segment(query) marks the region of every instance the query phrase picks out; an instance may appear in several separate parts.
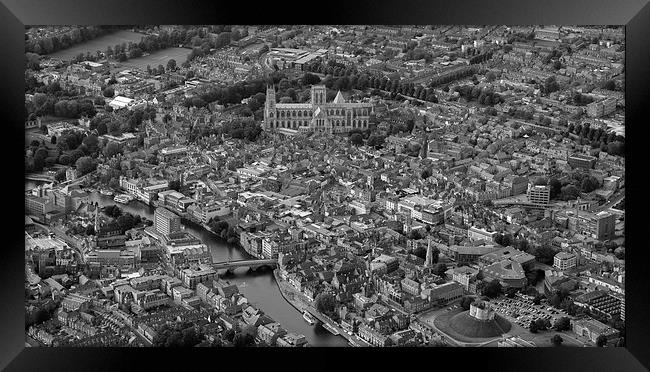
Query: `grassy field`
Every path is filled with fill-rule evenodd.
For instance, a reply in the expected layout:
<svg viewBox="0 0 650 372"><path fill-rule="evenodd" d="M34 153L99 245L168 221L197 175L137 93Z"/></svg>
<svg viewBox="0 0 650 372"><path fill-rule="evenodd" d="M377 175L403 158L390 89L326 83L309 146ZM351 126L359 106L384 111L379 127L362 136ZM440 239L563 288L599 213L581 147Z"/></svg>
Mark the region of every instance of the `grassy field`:
<svg viewBox="0 0 650 372"><path fill-rule="evenodd" d="M86 54L87 52L94 53L98 50L105 51L108 46L114 47L117 44L133 42L140 42L144 34L134 32L125 30L121 30L74 46L53 53L48 56L59 58L65 60L70 60L75 57L80 53Z"/></svg>
<svg viewBox="0 0 650 372"><path fill-rule="evenodd" d="M151 53L150 55L138 58L130 59L121 63L122 66L128 68L135 68L146 69L147 64L154 68L159 65L162 65L166 67L167 63L170 59L174 59L179 66L186 61L187 56L191 53L191 49L179 48L175 47L173 48L169 48Z"/></svg>

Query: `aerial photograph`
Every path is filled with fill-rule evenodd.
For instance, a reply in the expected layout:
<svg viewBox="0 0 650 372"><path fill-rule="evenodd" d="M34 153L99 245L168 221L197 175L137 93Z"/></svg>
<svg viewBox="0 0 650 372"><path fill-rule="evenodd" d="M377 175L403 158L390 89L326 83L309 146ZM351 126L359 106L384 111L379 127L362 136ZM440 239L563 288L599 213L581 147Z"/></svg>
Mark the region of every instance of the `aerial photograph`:
<svg viewBox="0 0 650 372"><path fill-rule="evenodd" d="M625 347L625 26L481 25L56 25L25 25L25 299L25 347Z"/></svg>

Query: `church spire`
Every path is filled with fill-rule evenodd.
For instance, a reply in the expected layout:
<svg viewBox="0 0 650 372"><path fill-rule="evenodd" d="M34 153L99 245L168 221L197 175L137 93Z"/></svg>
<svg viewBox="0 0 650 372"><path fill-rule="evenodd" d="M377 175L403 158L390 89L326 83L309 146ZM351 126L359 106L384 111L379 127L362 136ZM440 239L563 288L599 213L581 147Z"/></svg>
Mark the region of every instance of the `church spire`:
<svg viewBox="0 0 650 372"><path fill-rule="evenodd" d="M429 238L427 249L425 263L425 267L430 268L433 266L433 257L432 250L431 241Z"/></svg>

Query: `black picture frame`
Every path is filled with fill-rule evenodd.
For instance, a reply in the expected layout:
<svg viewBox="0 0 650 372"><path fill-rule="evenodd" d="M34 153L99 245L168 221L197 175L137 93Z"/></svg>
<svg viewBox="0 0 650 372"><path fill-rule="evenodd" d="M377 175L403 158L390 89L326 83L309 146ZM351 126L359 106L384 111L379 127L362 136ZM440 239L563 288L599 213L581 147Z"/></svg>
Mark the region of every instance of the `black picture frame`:
<svg viewBox="0 0 650 372"><path fill-rule="evenodd" d="M644 165L640 160L650 112L650 6L646 0L588 0L508 1L490 2L475 0L456 1L422 0L382 1L369 0L313 2L297 1L269 2L189 0L99 1L2 0L0 8L0 33L2 82L0 108L4 131L2 149L5 161L4 204L3 230L7 240L2 249L0 276L3 296L0 307L0 366L10 370L118 370L195 368L205 363L208 368L278 368L346 367L352 363L362 368L386 367L390 364L397 368L441 368L450 362L452 370L469 368L505 371L615 371L642 371L650 367L650 326L645 314L650 314L647 270L648 250L643 244L643 215L647 204ZM200 349L190 350L126 349L24 348L24 275L21 201L17 197L24 170L18 154L23 154L23 143L13 138L23 138L24 70L24 25L82 24L285 24L477 24L626 25L626 116L627 120L626 173L627 190L635 203L628 203L627 238L631 247L627 252L626 348L433 348L403 349L326 349L313 348L297 351L274 349Z"/></svg>

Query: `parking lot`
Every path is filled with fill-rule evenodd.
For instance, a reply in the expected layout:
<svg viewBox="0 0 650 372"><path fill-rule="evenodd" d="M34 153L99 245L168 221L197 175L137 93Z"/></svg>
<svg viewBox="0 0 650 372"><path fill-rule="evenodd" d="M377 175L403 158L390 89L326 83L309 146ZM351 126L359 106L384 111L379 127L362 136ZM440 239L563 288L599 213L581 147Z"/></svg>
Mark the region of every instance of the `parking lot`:
<svg viewBox="0 0 650 372"><path fill-rule="evenodd" d="M526 329L530 327L531 322L541 319L548 319L552 326L559 317L569 316L562 311L554 308L549 305L546 300L542 300L539 305L534 305L532 297L519 295L513 298L502 297L504 298L489 300L496 312L504 316L511 321Z"/></svg>

